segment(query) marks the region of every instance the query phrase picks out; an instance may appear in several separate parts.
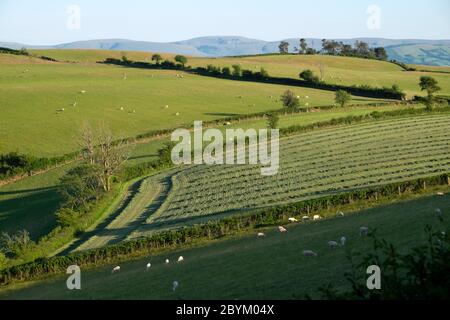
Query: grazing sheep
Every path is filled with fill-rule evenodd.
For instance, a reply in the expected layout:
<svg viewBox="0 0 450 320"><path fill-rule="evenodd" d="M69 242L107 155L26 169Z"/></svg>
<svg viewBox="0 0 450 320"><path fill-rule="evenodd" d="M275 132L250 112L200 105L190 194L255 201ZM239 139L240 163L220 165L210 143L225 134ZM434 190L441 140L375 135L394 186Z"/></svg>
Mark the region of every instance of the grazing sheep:
<svg viewBox="0 0 450 320"><path fill-rule="evenodd" d="M124 108L122 107L119 109L122 111L124 111Z"/></svg>
<svg viewBox="0 0 450 320"><path fill-rule="evenodd" d="M146 270L148 271L151 267L151 263L148 263L146 266Z"/></svg>
<svg viewBox="0 0 450 320"><path fill-rule="evenodd" d="M299 221L295 218L292 217L288 219L290 223L291 222L297 222Z"/></svg>
<svg viewBox="0 0 450 320"><path fill-rule="evenodd" d="M334 248L338 247L338 243L335 241L329 241L328 244L329 247Z"/></svg>
<svg viewBox="0 0 450 320"><path fill-rule="evenodd" d="M346 215L341 211L337 213L337 216L343 217Z"/></svg>
<svg viewBox="0 0 450 320"><path fill-rule="evenodd" d="M85 94L86 92L87 91L84 90L80 91L81 94Z"/></svg>
<svg viewBox="0 0 450 320"><path fill-rule="evenodd" d="M58 111L63 112L65 111L65 108L62 108Z"/></svg>
<svg viewBox="0 0 450 320"><path fill-rule="evenodd" d="M319 215L314 215L313 218L314 221L322 219L323 218Z"/></svg>
<svg viewBox="0 0 450 320"><path fill-rule="evenodd" d="M169 258L168 260L167 258L165 261L166 264L169 264L170 262Z"/></svg>
<svg viewBox="0 0 450 320"><path fill-rule="evenodd" d="M182 256L180 256L177 261L178 262L180 262L184 261L184 257Z"/></svg>
<svg viewBox="0 0 450 320"><path fill-rule="evenodd" d="M368 232L369 228L368 230L368 227L360 227L360 236L367 236Z"/></svg>
<svg viewBox="0 0 450 320"><path fill-rule="evenodd" d="M282 226L279 226L278 228L281 233L286 233L287 231L287 229Z"/></svg>
<svg viewBox="0 0 450 320"><path fill-rule="evenodd" d="M179 116L181 114L178 112L174 115Z"/></svg>
<svg viewBox="0 0 450 320"><path fill-rule="evenodd" d="M75 107L77 106L77 102L74 102L72 106Z"/></svg>
<svg viewBox="0 0 450 320"><path fill-rule="evenodd" d="M309 221L310 219L310 217L308 216L303 216L302 219L304 221Z"/></svg>
<svg viewBox="0 0 450 320"><path fill-rule="evenodd" d="M267 237L266 236L264 233L260 232L257 234L258 239L259 238Z"/></svg>
<svg viewBox="0 0 450 320"><path fill-rule="evenodd" d="M169 107L169 105L167 105L166 104L165 109L168 109Z"/></svg>
<svg viewBox="0 0 450 320"><path fill-rule="evenodd" d="M309 99L309 96L305 96L306 99Z"/></svg>
<svg viewBox="0 0 450 320"><path fill-rule="evenodd" d="M178 281L174 281L173 284L173 289L174 293L176 290L179 286L179 285Z"/></svg>
<svg viewBox="0 0 450 320"><path fill-rule="evenodd" d="M113 268L111 273L121 272L119 271L121 271L121 267L119 266L117 266Z"/></svg>
<svg viewBox="0 0 450 320"><path fill-rule="evenodd" d="M300 96L297 96L297 99L300 99Z"/></svg>
<svg viewBox="0 0 450 320"><path fill-rule="evenodd" d="M224 123L224 126L230 126L231 124L231 122L228 122Z"/></svg>
<svg viewBox="0 0 450 320"><path fill-rule="evenodd" d="M136 112L136 110L133 110L132 113L135 114Z"/></svg>
<svg viewBox="0 0 450 320"><path fill-rule="evenodd" d="M438 192L437 195L440 196L444 196L444 193L442 192Z"/></svg>
<svg viewBox="0 0 450 320"><path fill-rule="evenodd" d="M304 250L303 252L303 256L307 257L316 256L317 256L317 253L313 252L315 251L309 250Z"/></svg>
<svg viewBox="0 0 450 320"><path fill-rule="evenodd" d="M343 248L345 245L347 240L345 236L341 237L340 242L340 244Z"/></svg>

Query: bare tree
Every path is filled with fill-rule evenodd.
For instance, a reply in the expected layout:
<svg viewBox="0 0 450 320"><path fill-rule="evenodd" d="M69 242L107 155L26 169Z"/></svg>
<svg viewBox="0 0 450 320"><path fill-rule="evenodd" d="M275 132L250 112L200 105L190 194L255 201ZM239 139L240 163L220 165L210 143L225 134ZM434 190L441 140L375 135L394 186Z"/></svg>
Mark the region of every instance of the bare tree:
<svg viewBox="0 0 450 320"><path fill-rule="evenodd" d="M119 170L123 164L129 157L128 151L124 144L125 143L115 141L112 132L103 125L95 132L87 125L83 130L81 142L83 143L83 159L89 164L98 166L97 176L105 191L111 191L111 179Z"/></svg>

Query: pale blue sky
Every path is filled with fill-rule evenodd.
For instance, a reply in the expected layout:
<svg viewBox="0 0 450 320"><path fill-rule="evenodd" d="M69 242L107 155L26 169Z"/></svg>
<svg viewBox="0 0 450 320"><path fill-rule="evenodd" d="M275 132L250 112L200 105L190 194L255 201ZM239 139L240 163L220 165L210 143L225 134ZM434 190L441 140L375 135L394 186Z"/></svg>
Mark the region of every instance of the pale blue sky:
<svg viewBox="0 0 450 320"><path fill-rule="evenodd" d="M140 0L39 0L0 0L0 41L20 42L30 44L54 44L81 40L111 38L125 38L138 40L168 42L210 35L237 35L266 40L277 40L294 37L341 38L364 37L443 39L450 39L450 0L307 0L171 0L148 1ZM66 11L68 5L78 5L81 9L81 30L69 30L66 26L68 15ZM367 28L367 7L374 4L381 8L381 29L375 30Z"/></svg>

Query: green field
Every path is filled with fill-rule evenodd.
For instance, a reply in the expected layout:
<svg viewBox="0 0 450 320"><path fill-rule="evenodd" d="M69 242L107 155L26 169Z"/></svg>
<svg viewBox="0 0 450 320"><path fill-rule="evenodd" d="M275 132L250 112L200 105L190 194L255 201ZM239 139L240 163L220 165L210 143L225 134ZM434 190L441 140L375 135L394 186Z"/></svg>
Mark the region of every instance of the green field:
<svg viewBox="0 0 450 320"><path fill-rule="evenodd" d="M120 214L118 220L125 223L115 223L106 228L104 235L97 234L78 249L83 250L116 243L116 239L128 239L145 236L157 231L219 218L233 213L290 203L356 189L403 181L450 172L450 157L448 150L450 143L450 118L448 114L399 118L316 130L287 137L280 141L280 172L274 176L261 176L260 166L244 165L207 166L203 165L186 167L178 172L169 172L166 176L166 188L161 188L160 196L157 205L151 202L142 210L143 198L148 198L148 191L137 192L135 201ZM139 224L134 224L129 228L127 215L140 209ZM145 180L145 184L161 185L161 178L150 177Z"/></svg>
<svg viewBox="0 0 450 320"><path fill-rule="evenodd" d="M311 69L319 76L319 65L325 66L324 81L335 84L348 85L370 85L379 87L397 85L407 93L408 97L416 95L423 95L418 85L421 76L425 75L435 77L442 88L442 94L450 95L450 77L445 74L438 74L431 72L405 72L400 66L387 62L357 58L317 55L310 56L292 55L283 56L279 55L270 55L266 56L233 57L221 58L209 58L189 57L189 65L196 67L212 64L216 66L230 67L234 64L239 64L242 68L257 71L263 66L272 76L298 78L300 72L306 69ZM120 58L121 52L94 50L44 50L37 53L64 60L87 62L94 62L103 60L109 57ZM132 60L147 61L151 54L135 52L129 52L128 57ZM449 70L445 67L414 66L419 70ZM174 55L162 55L167 59L172 59Z"/></svg>
<svg viewBox="0 0 450 320"><path fill-rule="evenodd" d="M450 209L450 198L448 194L444 197L430 197L387 205L339 218L325 220L321 222L287 226L289 233L281 234L273 229L268 229L266 238L257 240L256 235L240 237L195 248L149 256L138 260L119 264L122 272L111 275L112 266L108 266L82 271L82 290L70 291L66 289L66 276L53 277L44 281L13 286L0 292L0 298L5 299L183 299L285 299L300 298L307 294L315 298L320 297L317 288L331 282L339 289L348 289L348 283L344 281L343 274L351 268L346 256L347 251L367 252L372 249L370 239L359 237L359 227L364 226L377 230L377 235L393 243L403 252L408 252L411 247L421 244L426 240L425 225L432 225L438 230L444 227L435 219L434 209L439 208L444 212L447 228ZM348 239L346 248L333 249L327 248L327 241L337 240L344 235ZM318 257L308 258L302 256L302 250L313 250L318 253ZM176 293L172 292L172 281L178 281L180 285ZM183 255L186 261L178 264L174 262L179 255ZM145 267L148 262L152 263L151 270L147 272ZM166 257L173 261L168 265L163 264Z"/></svg>
<svg viewBox="0 0 450 320"><path fill-rule="evenodd" d="M17 57L0 54L0 63L2 70L0 77L0 106L2 113L0 120L0 152L17 151L32 154L36 156L53 156L78 150L78 138L82 125L87 122L93 124L104 123L119 137L128 137L159 129L177 128L185 124L191 125L194 120L209 120L282 108L278 98L286 89L290 89L302 97L309 96L309 99L302 98L302 105L308 103L310 107L334 104L334 92L311 89L217 79L186 74L182 80L175 75L180 72L134 69L94 64L89 65L65 63L41 63L32 64L7 62ZM380 101L373 99L356 98L352 103L361 104ZM30 58L18 57L20 61Z"/></svg>

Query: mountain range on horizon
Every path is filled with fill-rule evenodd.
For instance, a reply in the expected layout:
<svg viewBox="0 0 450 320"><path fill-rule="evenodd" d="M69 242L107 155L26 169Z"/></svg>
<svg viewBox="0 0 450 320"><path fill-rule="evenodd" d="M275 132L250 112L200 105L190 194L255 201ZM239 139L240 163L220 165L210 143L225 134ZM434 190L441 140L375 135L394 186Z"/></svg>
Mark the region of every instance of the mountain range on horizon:
<svg viewBox="0 0 450 320"><path fill-rule="evenodd" d="M107 39L79 41L49 46L30 45L18 43L0 42L0 47L15 49L25 48L30 49L91 49L156 52L162 53L181 54L195 56L213 57L247 55L266 54L278 52L278 46L281 41L288 41L291 53L294 47L298 47L299 39L286 39L278 41L267 41L237 36L209 36L195 38L188 40L164 43L158 42L139 41L124 39ZM353 38L351 39L332 39L347 44L354 44L357 40L366 42L372 47L385 47L389 56L389 59L411 64L418 64L442 66L450 66L450 40L395 39L375 38ZM322 45L322 39L316 38L307 38L306 41L309 47L319 50Z"/></svg>

